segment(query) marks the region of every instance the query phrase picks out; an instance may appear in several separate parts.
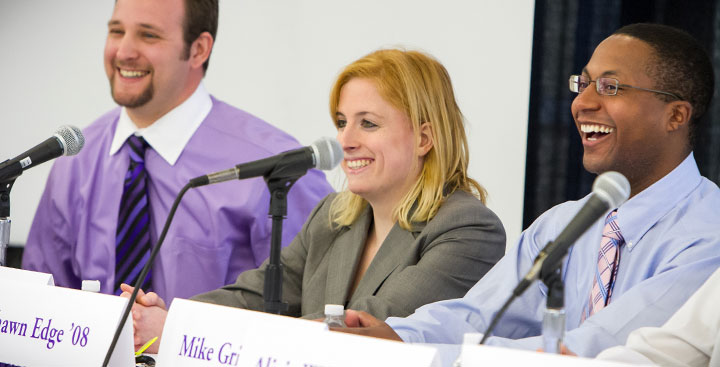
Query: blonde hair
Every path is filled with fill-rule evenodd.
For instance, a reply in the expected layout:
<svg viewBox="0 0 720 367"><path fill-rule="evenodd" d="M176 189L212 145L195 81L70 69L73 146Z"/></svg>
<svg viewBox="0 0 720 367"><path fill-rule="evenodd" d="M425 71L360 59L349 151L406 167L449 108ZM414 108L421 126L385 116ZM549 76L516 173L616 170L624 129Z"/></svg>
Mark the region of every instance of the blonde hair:
<svg viewBox="0 0 720 367"><path fill-rule="evenodd" d="M373 52L348 65L339 75L330 93L330 115L336 120L341 89L353 78L363 78L372 81L383 98L396 108L406 113L410 119L417 143L419 142L421 125L429 122L433 135L433 146L425 157L421 172L417 180L393 210L393 217L403 229L410 230L412 222L428 222L437 212L446 197L456 190L461 190L474 194L485 204L486 191L480 184L467 176L468 158L468 148L463 116L456 102L449 75L446 70L437 60L422 52L393 49L385 49ZM354 222L368 204L363 198L347 190L338 195L331 205L330 222L340 226L349 225Z"/></svg>

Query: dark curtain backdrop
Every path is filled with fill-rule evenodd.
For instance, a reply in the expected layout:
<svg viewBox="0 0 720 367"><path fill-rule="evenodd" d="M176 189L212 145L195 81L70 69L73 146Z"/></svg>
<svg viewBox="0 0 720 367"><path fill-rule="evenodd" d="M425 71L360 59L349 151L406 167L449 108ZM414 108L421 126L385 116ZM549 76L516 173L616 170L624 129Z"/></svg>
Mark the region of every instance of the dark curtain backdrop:
<svg viewBox="0 0 720 367"><path fill-rule="evenodd" d="M568 77L572 74L579 74L591 56L594 49L602 40L623 25L640 22L662 23L684 29L698 39L706 48L713 61L716 79L720 79L720 0L695 1L683 0L536 0L529 112L524 209L524 229L542 213L553 206L568 200L576 200L588 194L595 176L585 171L582 165L582 146L570 112L570 105L574 96L568 89ZM695 152L695 156L702 174L718 184L720 178L720 103L717 86L712 104L701 122Z"/></svg>

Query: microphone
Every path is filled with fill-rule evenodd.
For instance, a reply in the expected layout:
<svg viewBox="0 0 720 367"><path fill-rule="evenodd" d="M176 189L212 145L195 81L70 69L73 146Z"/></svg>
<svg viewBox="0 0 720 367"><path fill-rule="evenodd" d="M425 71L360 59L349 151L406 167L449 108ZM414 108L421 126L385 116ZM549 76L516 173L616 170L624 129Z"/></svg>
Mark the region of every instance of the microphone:
<svg viewBox="0 0 720 367"><path fill-rule="evenodd" d="M73 126L65 125L60 127L55 131L54 135L27 151L10 160L0 163L0 182L7 182L15 179L23 173L23 171L45 162L63 155L69 156L77 154L82 148L85 141L83 136L81 130Z"/></svg>
<svg viewBox="0 0 720 367"><path fill-rule="evenodd" d="M600 218L610 209L617 208L629 198L630 192L630 184L623 174L612 171L608 171L598 176L593 184L591 197L553 242L548 243L538 255L532 268L512 293L518 292L519 296L538 276L542 278L555 271L570 247L581 236Z"/></svg>
<svg viewBox="0 0 720 367"><path fill-rule="evenodd" d="M627 179L621 173L609 171L598 176L594 182L592 189L592 194L585 204L554 241L548 243L535 258L533 265L529 271L513 290L511 295L502 307L493 317L485 332L480 344L484 344L501 318L515 298L519 297L536 279L540 278L544 280L548 279L555 273L568 250L580 236L586 232L589 228L611 208L617 208L629 198L630 192L630 185Z"/></svg>
<svg viewBox="0 0 720 367"><path fill-rule="evenodd" d="M343 157L343 149L336 139L324 137L318 140L309 146L288 151L266 158L246 163L239 164L232 168L194 178L189 181L190 187L197 187L237 179L243 179L261 176L268 178L299 177L306 173L307 169L316 168L322 170L329 170L338 165Z"/></svg>
<svg viewBox="0 0 720 367"><path fill-rule="evenodd" d="M288 151L271 157L238 165L233 168L193 178L181 189L174 201L166 219L165 224L156 244L152 249L149 260L141 271L134 286L134 290L129 299L107 352L102 366L107 366L115 348L124 324L128 318L142 283L155 259L165 239L171 222L182 198L186 192L192 188L235 179L242 179L259 176L263 176L266 180L286 178L290 180L296 179L306 173L307 169L314 168L328 170L338 165L343 156L343 150L339 143L334 138L321 138L310 146ZM273 209L286 210L285 195L271 196L270 213L273 218L270 257L270 264L274 264L274 254L279 263L280 234L282 230L282 216L275 216ZM282 264L267 272L266 279L271 278L282 280ZM281 286L270 291L282 290ZM264 286L267 292L268 286Z"/></svg>

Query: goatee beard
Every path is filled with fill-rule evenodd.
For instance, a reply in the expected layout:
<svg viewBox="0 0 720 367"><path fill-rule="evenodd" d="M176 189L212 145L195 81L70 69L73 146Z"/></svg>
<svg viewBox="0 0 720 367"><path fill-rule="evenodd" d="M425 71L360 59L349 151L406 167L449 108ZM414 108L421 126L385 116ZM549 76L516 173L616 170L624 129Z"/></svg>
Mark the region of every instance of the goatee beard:
<svg viewBox="0 0 720 367"><path fill-rule="evenodd" d="M126 97L122 99L118 98L114 90L114 76L110 83L111 85L111 94L114 101L119 105L128 108L136 108L141 107L148 103L152 98L154 94L154 89L152 83L142 91L142 93L133 97Z"/></svg>

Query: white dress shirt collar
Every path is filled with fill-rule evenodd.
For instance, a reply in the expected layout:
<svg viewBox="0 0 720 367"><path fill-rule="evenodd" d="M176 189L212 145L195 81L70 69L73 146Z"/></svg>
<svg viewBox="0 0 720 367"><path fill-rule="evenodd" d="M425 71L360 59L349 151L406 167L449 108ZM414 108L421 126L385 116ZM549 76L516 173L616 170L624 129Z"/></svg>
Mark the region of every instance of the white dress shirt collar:
<svg viewBox="0 0 720 367"><path fill-rule="evenodd" d="M201 82L191 96L185 101L146 128L138 129L128 115L125 107L122 108L110 149L110 155L116 154L130 135L135 134L143 137L152 148L165 160L171 165L175 164L189 140L209 113L212 107L212 101L209 94Z"/></svg>

